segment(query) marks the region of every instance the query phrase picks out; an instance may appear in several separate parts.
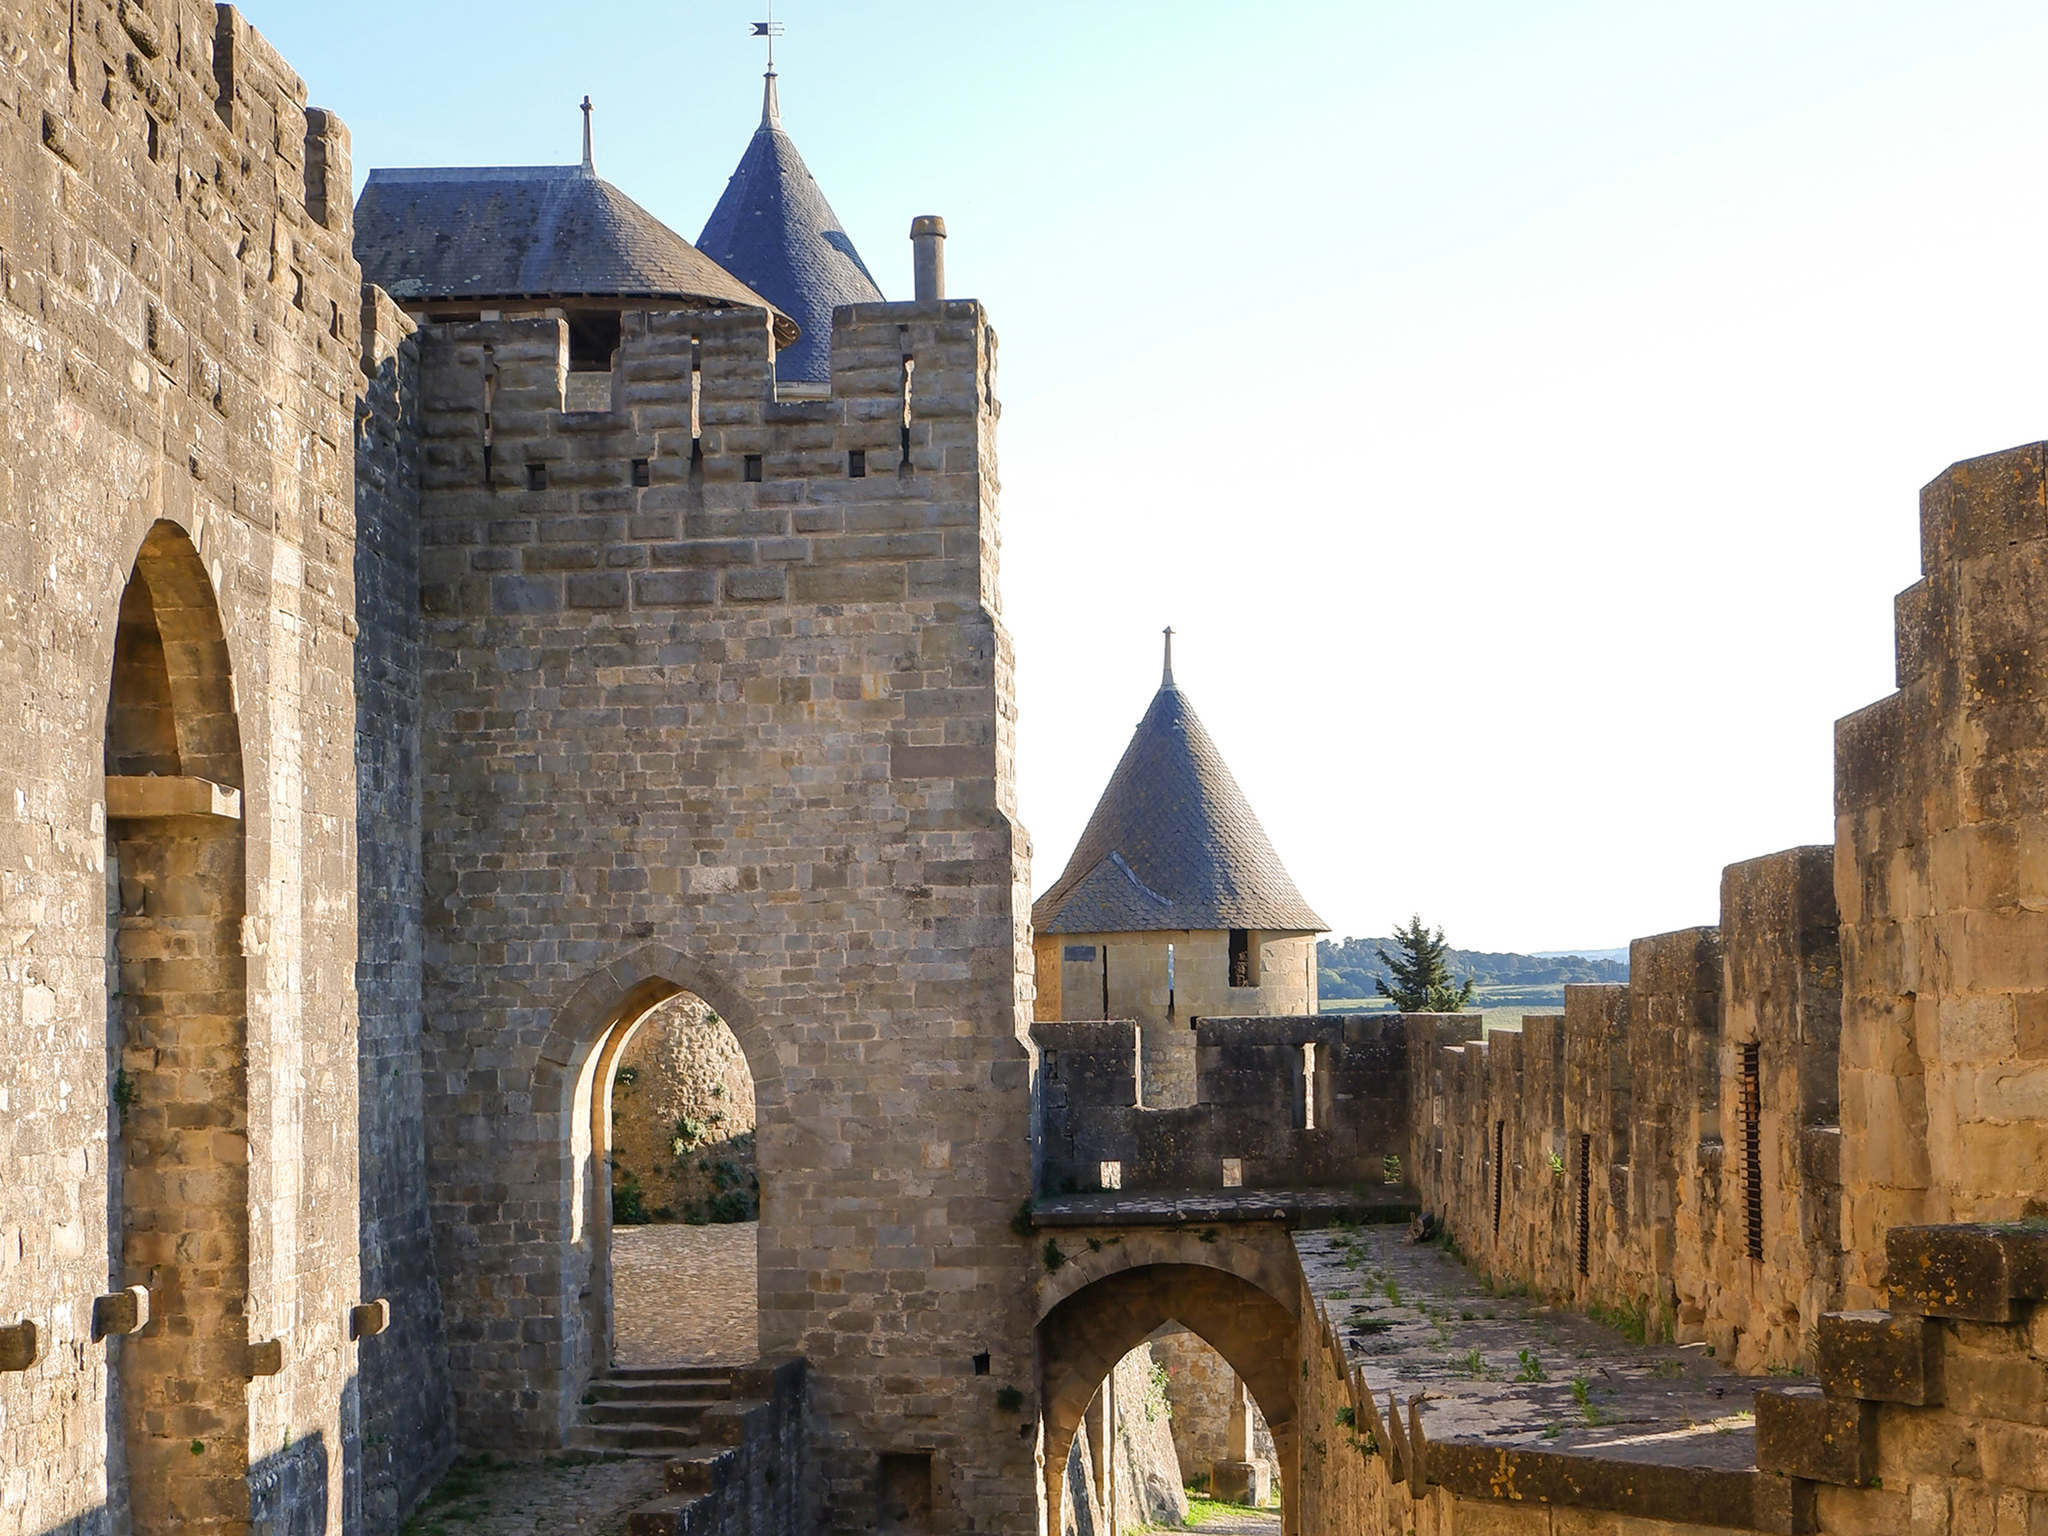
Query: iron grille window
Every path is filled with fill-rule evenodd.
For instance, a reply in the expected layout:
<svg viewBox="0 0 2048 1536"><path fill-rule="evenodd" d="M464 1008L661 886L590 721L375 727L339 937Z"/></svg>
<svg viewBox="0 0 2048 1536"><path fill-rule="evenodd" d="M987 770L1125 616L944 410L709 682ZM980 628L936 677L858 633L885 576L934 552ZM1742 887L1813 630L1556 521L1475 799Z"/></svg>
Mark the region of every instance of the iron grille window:
<svg viewBox="0 0 2048 1536"><path fill-rule="evenodd" d="M1579 1139L1579 1172L1577 1196L1577 1270L1582 1277L1589 1274L1590 1218L1590 1159L1592 1136L1583 1133Z"/></svg>
<svg viewBox="0 0 2048 1536"><path fill-rule="evenodd" d="M1494 1137L1493 1198L1493 1235L1497 1241L1500 1232L1503 1204L1503 1181L1505 1120L1496 1120Z"/></svg>
<svg viewBox="0 0 2048 1536"><path fill-rule="evenodd" d="M1763 1257L1763 1186L1761 1162L1760 1093L1760 1044L1752 1042L1742 1046L1740 1094L1744 1164L1745 1228L1748 1257L1760 1261Z"/></svg>

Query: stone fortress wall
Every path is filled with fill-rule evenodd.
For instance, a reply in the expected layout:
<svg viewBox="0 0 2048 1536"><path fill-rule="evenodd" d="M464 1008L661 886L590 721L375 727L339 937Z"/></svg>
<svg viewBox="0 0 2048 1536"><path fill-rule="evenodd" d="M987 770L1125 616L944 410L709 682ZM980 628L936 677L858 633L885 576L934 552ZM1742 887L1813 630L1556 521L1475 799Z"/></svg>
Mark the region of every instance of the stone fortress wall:
<svg viewBox="0 0 2048 1536"><path fill-rule="evenodd" d="M1037 1105L1038 1191L1049 1196L1103 1189L1150 1191L1329 1188L1397 1184L1410 1142L1410 1035L1418 1026L1435 1040L1439 1021L1423 1016L1300 1016L1194 1020L1197 1068L1195 1103L1183 1108L1155 1108L1139 1094L1139 1028L1133 1021L1038 1023L1031 1030L1040 1055ZM1463 1022L1443 1021L1446 1028L1463 1031Z"/></svg>
<svg viewBox="0 0 2048 1536"><path fill-rule="evenodd" d="M355 414L367 393L359 279L350 248L348 133L234 9L186 0L83 0L0 11L0 491L8 533L0 559L0 709L11 785L0 840L7 920L0 968L0 1053L14 1062L0 1099L0 1531L229 1529L255 1517L337 1531L357 1525L359 1383L382 1340L357 1336L359 1166L381 1156L375 1117L359 1134L355 717ZM147 1308L94 1299L144 1286Z"/></svg>
<svg viewBox="0 0 2048 1536"><path fill-rule="evenodd" d="M1627 985L1567 987L1564 1015L1527 1017L1519 1029L1418 1052L1413 1079L1417 1180L1423 1198L1479 1268L1549 1295L1640 1321L1650 1340L1708 1341L1719 1358L1748 1373L1810 1365L1819 1314L1839 1303L1842 1270L1840 1150L1835 1084L1842 984L1829 848L1802 848L1729 868L1722 880L1723 925L1636 941Z"/></svg>
<svg viewBox="0 0 2048 1536"><path fill-rule="evenodd" d="M1004 1528L1032 1519L1033 1450L998 1404L1004 1384L1030 1384L1029 1250L1009 1226L1029 1187L1027 846L1013 819L1011 657L996 611L994 334L976 303L936 300L840 310L827 400L777 401L763 312L627 315L608 413L564 411L568 333L559 318L436 323L421 334L427 1158L458 1425L466 1440L542 1449L560 1444L607 1353L605 1134L615 1049L640 1015L680 989L710 1002L741 1042L756 1091L761 1349L805 1354L826 1526L864 1530L874 1517L879 1456L889 1495L949 1526Z"/></svg>

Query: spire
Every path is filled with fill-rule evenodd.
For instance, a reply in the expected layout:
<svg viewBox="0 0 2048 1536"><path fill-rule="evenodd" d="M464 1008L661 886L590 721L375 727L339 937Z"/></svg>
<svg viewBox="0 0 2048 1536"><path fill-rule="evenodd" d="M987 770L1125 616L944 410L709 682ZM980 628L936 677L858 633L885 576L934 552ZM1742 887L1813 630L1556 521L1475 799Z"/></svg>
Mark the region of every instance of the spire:
<svg viewBox="0 0 2048 1536"><path fill-rule="evenodd" d="M780 130L779 106L773 50L775 38L783 34L785 26L773 19L772 0L768 7L768 19L752 23L752 35L766 39L767 53L767 66L764 78L764 101L761 127Z"/></svg>
<svg viewBox="0 0 2048 1536"><path fill-rule="evenodd" d="M593 108L591 98L586 94L581 103L581 110L583 117L583 141L582 166L587 171L594 171L592 128L592 114Z"/></svg>
<svg viewBox="0 0 2048 1536"><path fill-rule="evenodd" d="M1172 667L1172 638L1174 631L1170 625L1164 629L1164 661L1161 688L1176 688Z"/></svg>

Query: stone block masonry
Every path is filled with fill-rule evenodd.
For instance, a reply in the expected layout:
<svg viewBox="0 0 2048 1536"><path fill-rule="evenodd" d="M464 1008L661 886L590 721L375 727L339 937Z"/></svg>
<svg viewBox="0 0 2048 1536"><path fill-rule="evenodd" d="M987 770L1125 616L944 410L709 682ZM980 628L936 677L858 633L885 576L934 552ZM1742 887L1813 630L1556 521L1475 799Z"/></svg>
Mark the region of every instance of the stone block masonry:
<svg viewBox="0 0 2048 1536"><path fill-rule="evenodd" d="M0 1318L34 1320L45 1345L31 1369L0 1375L0 1532L21 1536L128 1522L133 1530L351 1529L358 1353L346 1317L359 1299L357 1125L353 408L361 392L359 277L349 244L348 133L235 10L181 0L83 0L0 13L0 609L0 707L10 788L0 812L0 1055L13 1064L0 1079ZM179 814L122 818L110 843L107 777L151 773L195 782ZM93 1297L131 1285L151 1288L150 1322L131 1338L93 1337ZM116 678L117 635L135 641Z"/></svg>
<svg viewBox="0 0 2048 1536"><path fill-rule="evenodd" d="M360 1350L364 1519L370 1531L392 1530L453 1456L455 1445L443 1321L429 1225L420 1070L423 875L420 831L419 356L413 325L379 289L363 294L362 335L365 388L356 419L356 593L360 630L356 647L356 789L360 837L357 879L363 1294L392 1302L392 1327Z"/></svg>
<svg viewBox="0 0 2048 1536"><path fill-rule="evenodd" d="M1837 1303L1840 1284L1838 1130L1834 1089L1841 990L1830 849L1799 849L1730 867L1722 878L1723 925L1636 941L1627 985L1567 987L1564 1016L1529 1016L1518 1029L1447 1045L1422 1039L1414 1058L1415 1169L1424 1204L1446 1221L1459 1247L1500 1280L1612 1312L1657 1340L1706 1341L1740 1370L1809 1365L1818 1315Z"/></svg>
<svg viewBox="0 0 2048 1536"><path fill-rule="evenodd" d="M1411 1037L1471 1039L1476 1024L1454 1017L1392 1015L1377 1017L1298 1016L1191 1020L1196 1068L1193 1104L1162 1109L1139 1103L1140 1026L1131 1022L1038 1023L1032 1030L1040 1055L1037 1131L1039 1194L1053 1197L1099 1190L1165 1192L1382 1188L1401 1185L1411 1137Z"/></svg>
<svg viewBox="0 0 2048 1536"><path fill-rule="evenodd" d="M684 312L627 317L608 413L564 412L567 332L549 319L437 323L421 332L427 1155L460 1433L469 1443L560 1445L607 1334L604 1159L611 1044L649 1007L682 989L710 1002L738 1038L755 1086L760 1197L760 1344L809 1357L821 1529L872 1529L885 1468L894 1500L914 1473L939 1529L1026 1530L1036 1521L1034 1452L998 1388L1032 1389L1031 1246L1009 1224L1030 1193L1028 850L1014 819L1010 654L995 605L994 334L971 301L843 308L834 319L832 395L824 401L776 401L764 315Z"/></svg>

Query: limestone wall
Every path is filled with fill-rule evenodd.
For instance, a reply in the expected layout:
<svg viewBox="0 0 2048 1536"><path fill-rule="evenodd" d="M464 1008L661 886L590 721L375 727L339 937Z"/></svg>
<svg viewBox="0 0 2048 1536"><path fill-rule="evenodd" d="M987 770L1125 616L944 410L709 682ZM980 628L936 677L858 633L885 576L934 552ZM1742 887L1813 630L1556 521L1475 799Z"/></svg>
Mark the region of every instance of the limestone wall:
<svg viewBox="0 0 2048 1536"><path fill-rule="evenodd" d="M379 289L368 288L361 308L365 393L358 407L355 458L357 640L355 754L359 855L357 870L361 1231L363 1294L391 1301L392 1326L361 1353L365 1522L370 1531L389 1530L430 1485L455 1451L445 1339L428 1215L420 1069L423 874L420 829L420 697L418 352L413 325Z"/></svg>
<svg viewBox="0 0 2048 1536"><path fill-rule="evenodd" d="M300 79L233 10L182 0L85 0L0 13L0 603L9 615L0 660L0 752L12 769L0 844L9 918L0 951L0 1146L0 1324L35 1323L34 1364L0 1373L0 1532L93 1529L120 1500L123 1417L160 1413L125 1449L139 1466L174 1445L180 1470L127 1479L134 1529L163 1529L170 1486L231 1528L249 1512L311 1530L351 1524L359 1346L347 1334L347 1308L359 1298L353 613L352 407L361 393L359 276L349 250L348 135L337 119L307 107ZM199 788L202 883L160 882L171 817L131 815L170 790L141 788L121 816L127 841L153 844L109 902L105 747L118 611L153 527L146 577L164 642L156 666L176 718L159 775L239 789L239 818ZM205 1206L182 1231L219 1233L218 1265L156 1229L110 1214L112 1152L142 1166L185 1151L208 1137L224 1171L184 1193ZM92 1298L130 1282L157 1288L157 1320L119 1343L93 1339ZM162 950L180 926L220 939L179 958ZM177 1380L138 1368L165 1351L180 1355ZM204 1024L216 1055L177 1060ZM165 905L203 892L239 908ZM110 1411L110 1360L131 1376Z"/></svg>
<svg viewBox="0 0 2048 1536"><path fill-rule="evenodd" d="M1424 1204L1446 1221L1458 1246L1487 1273L1581 1307L1599 1307L1653 1339L1704 1340L1741 1371L1809 1363L1818 1315L1839 1300L1841 1260L1835 1080L1841 981L1828 849L1810 847L1729 867L1722 880L1723 925L1636 941L1627 985L1567 987L1564 1015L1527 1017L1521 1029L1443 1046L1415 1037L1416 1176Z"/></svg>
<svg viewBox="0 0 2048 1536"><path fill-rule="evenodd" d="M2048 864L2042 856L2048 783L2041 770L2048 605L2041 588L2040 559L2048 547L2048 448L2038 443L1954 465L1921 493L1922 579L1896 599L1898 691L1836 726L1837 888L1843 919L1842 1158L1850 1304L1863 1305L1880 1291L1883 1235L1899 1223L2028 1217L2044 1210L2035 1174L2048 1152Z"/></svg>
<svg viewBox="0 0 2048 1536"><path fill-rule="evenodd" d="M1315 935L1253 933L1254 985L1232 986L1227 931L1039 935L1035 941L1038 1021L1131 1019L1141 1028L1144 1103L1155 1108L1182 1108L1195 1102L1196 1058L1192 1028L1196 1018L1314 1014L1318 1008Z"/></svg>
<svg viewBox="0 0 2048 1536"><path fill-rule="evenodd" d="M1113 1186L1128 1191L1225 1189L1295 1189L1400 1183L1410 1140L1412 1034L1419 1028L1432 1040L1443 1030L1476 1033L1476 1024L1398 1016L1200 1019L1196 1028L1197 1100L1186 1108L1155 1109L1137 1102L1138 1028L1130 1022L1036 1024L1031 1032L1041 1054L1037 1133L1040 1192L1056 1195Z"/></svg>
<svg viewBox="0 0 2048 1536"><path fill-rule="evenodd" d="M824 1528L867 1529L881 1479L926 1478L938 1529L1028 1527L1035 1507L1032 1448L996 1404L997 1383L1031 1381L1030 1248L1009 1224L1030 1191L1028 849L1014 822L1011 656L996 611L994 336L978 304L953 301L840 310L829 400L777 402L761 313L628 315L608 413L564 413L567 336L559 319L435 324L422 328L428 1161L461 1434L474 1444L559 1445L588 1374L604 1365L604 1055L615 1032L677 989L697 993L730 1024L744 1051L757 1094L762 1348L809 1357Z"/></svg>

